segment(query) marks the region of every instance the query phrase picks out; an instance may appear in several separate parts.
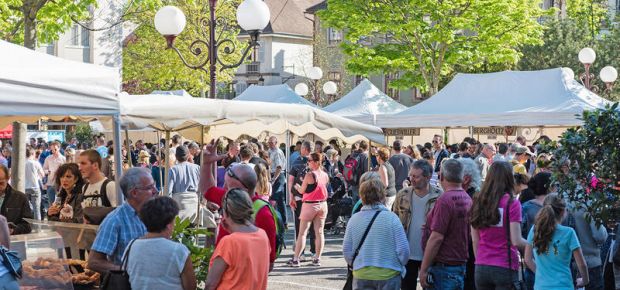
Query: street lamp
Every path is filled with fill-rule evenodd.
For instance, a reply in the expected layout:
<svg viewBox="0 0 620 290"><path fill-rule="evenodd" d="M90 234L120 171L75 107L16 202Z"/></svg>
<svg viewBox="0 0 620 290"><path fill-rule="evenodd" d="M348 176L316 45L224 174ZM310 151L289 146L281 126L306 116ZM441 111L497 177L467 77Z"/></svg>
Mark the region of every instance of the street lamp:
<svg viewBox="0 0 620 290"><path fill-rule="evenodd" d="M585 87L595 93L599 93L599 88L591 83L596 76L590 72L590 68L596 59L596 52L591 48L587 47L580 50L578 57L579 61L584 65L585 72L579 76L582 83ZM605 66L600 72L599 76L606 86L604 93L610 94L614 83L618 77L618 73L615 68L609 66Z"/></svg>
<svg viewBox="0 0 620 290"><path fill-rule="evenodd" d="M312 87L312 98L314 102L318 105L320 101L319 81L323 76L323 72L321 68L317 67L311 67L306 70L306 75L310 80ZM336 94L338 89L336 83L332 81L327 81L323 86L323 93L329 97ZM295 87L295 91L298 95L303 96L307 95L310 91L308 84L304 83L298 83Z"/></svg>
<svg viewBox="0 0 620 290"><path fill-rule="evenodd" d="M244 0L237 9L236 15L239 26L248 33L250 37L247 48L242 52L242 57L238 62L230 64L224 63L218 56L218 52L221 48L224 54L232 54L235 50L235 46L233 41L229 39L216 40L216 25L215 8L218 0L209 0L209 19L201 19L200 23L204 28L208 27L209 31L209 40L198 39L192 42L189 47L189 51L197 58L203 54L203 47L208 55L207 59L197 64L189 64L174 44L175 38L184 30L186 23L186 18L183 12L178 8L174 6L164 6L157 12L154 18L155 26L158 32L164 36L167 42L167 49L173 49L178 55L184 64L191 69L200 70L210 74L210 98L216 98L216 65L218 62L221 66L220 71L240 66L244 61L252 49L259 46L258 39L260 32L268 25L270 18L270 12L268 7L262 0ZM208 65L208 69L204 68Z"/></svg>

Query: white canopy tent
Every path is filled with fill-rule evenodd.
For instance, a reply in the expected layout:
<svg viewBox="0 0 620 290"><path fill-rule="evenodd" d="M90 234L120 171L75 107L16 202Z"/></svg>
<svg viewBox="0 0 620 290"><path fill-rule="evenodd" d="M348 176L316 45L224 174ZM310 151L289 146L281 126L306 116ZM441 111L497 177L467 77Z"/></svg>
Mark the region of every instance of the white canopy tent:
<svg viewBox="0 0 620 290"><path fill-rule="evenodd" d="M69 116L89 119L95 117L101 117L114 120L115 126L115 151L120 153L120 111L118 95L120 88L120 75L118 69L66 60L0 40L0 128L15 121L24 122L33 122L42 117L55 118L61 118ZM116 154L117 175L122 172L121 168L120 155Z"/></svg>
<svg viewBox="0 0 620 290"><path fill-rule="evenodd" d="M408 108L397 102L388 96L371 83L368 79L363 79L355 88L335 102L323 108L323 110L367 124L376 124L375 118L377 115L390 114L396 114Z"/></svg>
<svg viewBox="0 0 620 290"><path fill-rule="evenodd" d="M256 136L263 132L269 132L275 134L282 134L288 131L297 135L304 135L311 133L325 139L337 137L349 142L367 138L375 142L384 143L383 133L379 128L357 122L305 105L228 100L193 98L177 98L160 95L135 95L121 97L121 110L124 127L131 130L149 127L161 131L181 131L191 134L191 129L200 134L201 126L208 126L208 135L213 136L219 136L235 139L244 134Z"/></svg>
<svg viewBox="0 0 620 290"><path fill-rule="evenodd" d="M307 105L313 107L317 107L315 104L298 95L286 84L280 85L264 86L252 85L249 87L233 100L240 101L252 101L287 104L296 104Z"/></svg>
<svg viewBox="0 0 620 290"><path fill-rule="evenodd" d="M507 71L483 74L459 74L439 92L427 100L395 115L383 115L377 118L377 126L384 128L401 128L405 127L430 128L481 126L574 126L583 123L576 116L584 111L603 107L610 102L593 93L565 74L561 68L536 71Z"/></svg>

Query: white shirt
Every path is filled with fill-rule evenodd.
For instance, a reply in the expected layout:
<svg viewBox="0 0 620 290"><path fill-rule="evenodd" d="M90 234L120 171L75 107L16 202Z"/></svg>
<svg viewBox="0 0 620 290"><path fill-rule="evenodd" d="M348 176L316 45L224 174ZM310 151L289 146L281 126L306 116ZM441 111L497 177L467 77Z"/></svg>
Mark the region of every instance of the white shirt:
<svg viewBox="0 0 620 290"><path fill-rule="evenodd" d="M275 173L278 166L280 166L283 171L286 169L286 161L283 151L278 148L274 148L276 149L269 149L268 151L269 157L271 161L271 173Z"/></svg>
<svg viewBox="0 0 620 290"><path fill-rule="evenodd" d="M104 206L100 197L99 198L101 188L103 183L106 179L105 178L100 181L93 184L89 184L86 190L83 195L82 208L90 207L100 207ZM106 187L106 195L112 207L116 207L118 204L117 200L115 182L110 180Z"/></svg>
<svg viewBox="0 0 620 290"><path fill-rule="evenodd" d="M49 186L54 184L55 177L55 173L60 166L65 163L66 163L66 159L63 155L59 154L57 158L52 154L45 159L44 163L43 168L45 171L49 171L48 179L46 184Z"/></svg>
<svg viewBox="0 0 620 290"><path fill-rule="evenodd" d="M39 188L39 182L45 174L41 165L37 160L27 159L25 166L25 189Z"/></svg>

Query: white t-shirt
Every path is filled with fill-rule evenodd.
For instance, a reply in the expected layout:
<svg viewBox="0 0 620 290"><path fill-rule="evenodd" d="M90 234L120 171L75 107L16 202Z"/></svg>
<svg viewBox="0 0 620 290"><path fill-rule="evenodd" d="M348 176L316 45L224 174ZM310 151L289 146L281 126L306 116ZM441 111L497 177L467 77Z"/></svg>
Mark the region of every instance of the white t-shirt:
<svg viewBox="0 0 620 290"><path fill-rule="evenodd" d="M421 243L423 226L424 226L426 220L426 216L425 216L427 204L432 194L427 194L423 197L419 197L415 192L412 194L411 209L412 213L411 220L407 235L409 243L410 251L409 260L422 261L423 257L423 252Z"/></svg>
<svg viewBox="0 0 620 290"><path fill-rule="evenodd" d="M127 262L127 269L132 290L183 290L181 275L186 261L189 254L187 247L180 243L163 238L153 238L149 239L139 239L134 242L130 250Z"/></svg>
<svg viewBox="0 0 620 290"><path fill-rule="evenodd" d="M100 194L103 183L106 179L105 178L100 181L93 184L89 184L83 196L82 206L83 208L90 207L100 207L104 206L101 199ZM106 194L109 200L112 207L117 207L118 204L116 194L116 189L114 181L109 181L106 187Z"/></svg>
<svg viewBox="0 0 620 290"><path fill-rule="evenodd" d="M43 168L40 163L36 160L30 159L26 161L25 168L25 189L39 188L39 182L44 174Z"/></svg>

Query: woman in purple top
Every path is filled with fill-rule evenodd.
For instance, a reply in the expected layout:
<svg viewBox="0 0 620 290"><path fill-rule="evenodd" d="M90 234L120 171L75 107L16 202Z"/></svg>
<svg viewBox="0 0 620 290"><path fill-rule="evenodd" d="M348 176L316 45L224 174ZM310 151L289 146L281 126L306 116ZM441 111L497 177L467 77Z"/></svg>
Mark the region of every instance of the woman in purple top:
<svg viewBox="0 0 620 290"><path fill-rule="evenodd" d="M513 282L518 279L518 271L519 266L518 249L523 249L527 242L521 237L521 203L512 196L515 186L511 164L503 161L496 161L491 166L481 190L474 198L471 214L471 231L473 247L476 260L475 279L476 289L480 290L491 289L511 289ZM510 237L510 266L508 252L508 220Z"/></svg>

